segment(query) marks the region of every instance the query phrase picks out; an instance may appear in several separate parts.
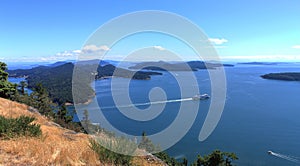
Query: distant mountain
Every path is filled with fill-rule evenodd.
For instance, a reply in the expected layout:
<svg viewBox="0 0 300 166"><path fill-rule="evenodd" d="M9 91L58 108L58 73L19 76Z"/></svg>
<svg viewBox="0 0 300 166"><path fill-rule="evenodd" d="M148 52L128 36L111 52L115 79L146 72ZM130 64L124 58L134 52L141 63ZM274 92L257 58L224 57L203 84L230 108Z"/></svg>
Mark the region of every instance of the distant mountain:
<svg viewBox="0 0 300 166"><path fill-rule="evenodd" d="M87 65L93 65L97 64L98 66L98 64L102 66L104 66L110 64L114 65L115 66L119 63L118 61L108 60L93 59L91 60L86 60L82 61L84 60L79 61L75 61L74 64Z"/></svg>
<svg viewBox="0 0 300 166"><path fill-rule="evenodd" d="M41 66L30 69L26 69L10 70L7 71L10 77L26 77L28 84L28 88L33 89L39 82L46 88L49 93L50 97L56 102L61 103L69 102L73 102L72 89L73 84L73 91L74 95L78 96L76 103L83 103L85 102L94 95L94 91L90 86L91 81L94 79L100 79L104 77L114 76L128 78L148 80L151 75L161 75L161 73L155 72L141 72L143 71L134 72L126 69L118 68L112 65L98 66L97 71L93 71L94 69L90 67L92 66L90 61L89 63L85 62L76 64L84 70L76 70L83 73L78 73L78 78L73 79L73 71L75 66L72 62L63 63L65 62L60 62L49 66ZM115 74L114 71L118 71ZM77 79L80 82L76 82Z"/></svg>
<svg viewBox="0 0 300 166"><path fill-rule="evenodd" d="M236 64L249 65L278 65L278 63L274 62L245 62L243 63L238 63Z"/></svg>
<svg viewBox="0 0 300 166"><path fill-rule="evenodd" d="M56 62L52 64L46 66L53 67L57 67L63 65L67 63L71 63L70 62L64 61L58 61L60 62Z"/></svg>
<svg viewBox="0 0 300 166"><path fill-rule="evenodd" d="M50 63L46 62L41 63L33 62L7 62L8 68L9 70L24 69L29 69L40 66L41 65L47 65Z"/></svg>
<svg viewBox="0 0 300 166"><path fill-rule="evenodd" d="M300 81L300 72L288 72L284 73L271 73L260 76L265 79L279 80L292 81Z"/></svg>
<svg viewBox="0 0 300 166"><path fill-rule="evenodd" d="M231 67L235 65L226 64L212 63L200 61L191 61L184 63L183 62L177 63L172 63L161 61L157 61L159 62L144 62L138 63L135 65L128 68L131 69L139 69L152 70L165 71L163 70L170 71L196 71L200 69L214 69L218 67L225 66Z"/></svg>

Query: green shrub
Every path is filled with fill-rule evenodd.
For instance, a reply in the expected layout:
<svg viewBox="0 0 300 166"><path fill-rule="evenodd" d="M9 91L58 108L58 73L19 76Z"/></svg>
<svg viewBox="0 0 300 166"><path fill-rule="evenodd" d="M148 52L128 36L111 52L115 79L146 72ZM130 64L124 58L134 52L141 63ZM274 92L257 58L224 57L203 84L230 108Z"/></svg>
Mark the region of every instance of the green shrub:
<svg viewBox="0 0 300 166"><path fill-rule="evenodd" d="M3 116L0 116L0 138L5 139L9 139L23 136L36 137L41 135L42 133L40 127L40 125L36 124L32 124L32 123L35 119L34 117L22 116L21 116L17 118L7 118Z"/></svg>
<svg viewBox="0 0 300 166"><path fill-rule="evenodd" d="M166 152L162 151L162 152L155 153L154 155L158 158L165 162L167 165L174 166L185 166L187 165L187 161L186 158L181 159L183 160L182 162L178 161L174 158L168 155Z"/></svg>
<svg viewBox="0 0 300 166"><path fill-rule="evenodd" d="M198 155L196 161L191 165L194 166L233 166L232 162L235 160L238 160L238 157L233 153L227 152L223 152L219 150L214 150L211 154L203 156Z"/></svg>
<svg viewBox="0 0 300 166"><path fill-rule="evenodd" d="M123 137L119 138L115 137L117 138L111 139L105 139L107 140L97 139L99 140L90 139L90 145L91 149L95 151L98 155L100 161L105 163L109 163L115 165L126 166L130 166L131 164L132 156L135 151L137 147L137 145L133 142ZM109 150L110 149L114 149L116 152ZM103 146L101 145L105 145L105 147ZM117 152L119 152L121 153L117 153Z"/></svg>

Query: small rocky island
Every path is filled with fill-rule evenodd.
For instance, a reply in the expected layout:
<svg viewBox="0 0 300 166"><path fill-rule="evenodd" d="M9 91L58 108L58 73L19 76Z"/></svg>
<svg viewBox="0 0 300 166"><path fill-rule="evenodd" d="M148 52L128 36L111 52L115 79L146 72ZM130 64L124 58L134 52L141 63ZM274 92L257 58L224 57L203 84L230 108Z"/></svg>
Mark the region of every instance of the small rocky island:
<svg viewBox="0 0 300 166"><path fill-rule="evenodd" d="M292 81L300 81L300 72L287 72L283 73L271 73L260 76L265 79L279 80Z"/></svg>

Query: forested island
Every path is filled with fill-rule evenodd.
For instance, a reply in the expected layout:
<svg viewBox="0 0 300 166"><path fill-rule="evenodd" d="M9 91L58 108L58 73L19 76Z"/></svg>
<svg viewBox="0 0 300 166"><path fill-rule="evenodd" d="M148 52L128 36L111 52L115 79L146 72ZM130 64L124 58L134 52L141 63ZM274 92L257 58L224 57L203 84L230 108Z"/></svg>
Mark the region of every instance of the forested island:
<svg viewBox="0 0 300 166"><path fill-rule="evenodd" d="M277 65L280 63L274 62L244 62L242 63L238 63L236 64L247 65Z"/></svg>
<svg viewBox="0 0 300 166"><path fill-rule="evenodd" d="M12 77L25 77L28 83L28 88L33 89L40 83L44 86L49 93L52 100L59 103L67 103L65 102L73 103L72 88L72 80L73 72L75 65L70 62L66 63L62 63L53 65L44 66L40 66L29 69L8 70L9 76ZM114 65L108 64L103 66L99 65L96 72L91 67L92 63L84 62L86 63L78 64L79 66L87 70L76 70L83 73L77 73L81 81L77 83L73 83L73 94L80 97L76 103L83 103L87 102L90 98L94 96L94 91L90 85L91 81L95 79L99 79L108 77L113 76L136 79L143 80L149 80L151 77L151 75L162 75L158 72L146 72L140 71L136 72L125 69L115 67ZM114 71L118 71L115 74Z"/></svg>
<svg viewBox="0 0 300 166"><path fill-rule="evenodd" d="M300 72L287 72L283 73L271 73L260 76L265 79L279 80L292 81L300 81Z"/></svg>
<svg viewBox="0 0 300 166"><path fill-rule="evenodd" d="M224 66L228 67L232 67L235 65L227 64L215 63L199 61L194 61L182 62L172 63L163 61L160 61L156 62L144 62L138 63L133 66L129 67L129 69L143 69L148 70L167 71L195 71L203 69L215 69L215 68Z"/></svg>

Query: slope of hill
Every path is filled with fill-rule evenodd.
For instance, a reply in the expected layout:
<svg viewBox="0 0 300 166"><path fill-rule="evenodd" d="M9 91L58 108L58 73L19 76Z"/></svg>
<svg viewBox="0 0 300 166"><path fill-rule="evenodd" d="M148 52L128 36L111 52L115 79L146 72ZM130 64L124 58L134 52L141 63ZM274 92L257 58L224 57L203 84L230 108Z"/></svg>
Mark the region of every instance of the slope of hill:
<svg viewBox="0 0 300 166"><path fill-rule="evenodd" d="M58 125L50 121L43 116L39 114L36 110L23 104L16 103L5 99L0 98L0 115L8 117L18 117L22 115L31 116L35 117L36 119L35 123L40 124L42 132L42 138L19 138L11 140L0 140L0 164L11 165L80 165L84 165L89 163L93 163L96 165L101 165L97 158L97 156L89 147L88 135L80 133L76 133L70 130L62 128Z"/></svg>
<svg viewBox="0 0 300 166"><path fill-rule="evenodd" d="M0 140L0 165L9 165L13 166L18 165L103 165L110 165L108 164L99 162L97 154L89 147L89 140L91 136L82 133L78 133L61 127L38 113L38 111L28 106L8 100L0 98L0 115L15 118L22 115L35 117L37 121L33 122L41 125L42 135L40 138L29 138L24 137L7 140ZM159 160L150 156L151 161L148 156L143 157L134 157L132 161L134 165L149 166L159 166L166 165Z"/></svg>

